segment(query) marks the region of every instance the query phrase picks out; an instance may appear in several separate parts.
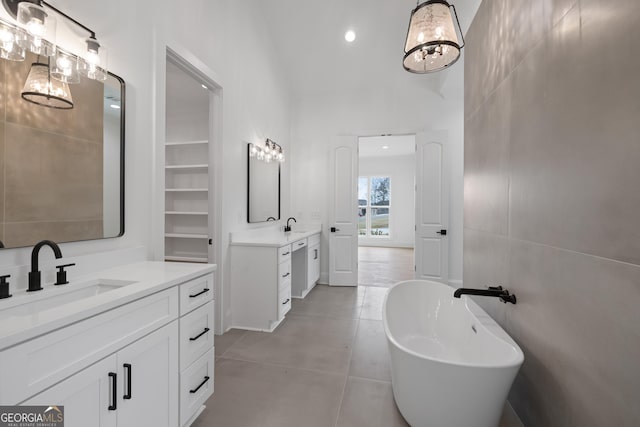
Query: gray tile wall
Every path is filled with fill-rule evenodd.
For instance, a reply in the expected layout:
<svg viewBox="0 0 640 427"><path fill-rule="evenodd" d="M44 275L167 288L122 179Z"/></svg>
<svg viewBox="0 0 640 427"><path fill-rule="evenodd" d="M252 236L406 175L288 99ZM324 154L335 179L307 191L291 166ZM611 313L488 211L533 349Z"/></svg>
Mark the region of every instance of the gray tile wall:
<svg viewBox="0 0 640 427"><path fill-rule="evenodd" d="M476 299L515 338L525 353L525 362L509 397L512 405L526 426L640 426L640 195L640 39L640 2L636 0L538 0L532 1L484 0L468 33L465 54L465 218L464 279L467 288L503 284L519 297L515 306L484 299Z"/></svg>
<svg viewBox="0 0 640 427"><path fill-rule="evenodd" d="M80 83L70 86L75 106L72 110L59 110L33 105L21 99L21 92L32 62L36 61L37 57L29 53L24 62L14 62L0 59L0 238L7 247L29 246L44 238L60 242L103 238L103 84L84 78Z"/></svg>

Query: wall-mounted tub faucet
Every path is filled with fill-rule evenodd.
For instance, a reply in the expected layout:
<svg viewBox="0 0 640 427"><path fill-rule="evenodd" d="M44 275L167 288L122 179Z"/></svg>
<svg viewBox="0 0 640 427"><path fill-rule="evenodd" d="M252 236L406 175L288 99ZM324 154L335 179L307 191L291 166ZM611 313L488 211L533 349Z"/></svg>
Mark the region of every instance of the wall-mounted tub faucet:
<svg viewBox="0 0 640 427"><path fill-rule="evenodd" d="M39 250L44 246L49 246L53 251L56 259L62 258L62 254L60 249L58 245L54 242L49 240L43 240L35 245L32 251L31 262L31 271L28 275L28 292L32 292L42 290L41 281L41 271L39 271L38 266Z"/></svg>
<svg viewBox="0 0 640 427"><path fill-rule="evenodd" d="M516 297L514 294L510 294L508 290L502 288L502 286L497 287L488 287L488 289L479 289L461 288L457 289L454 293L454 298L460 298L462 294L471 295L482 296L497 297L504 303L509 302L516 305Z"/></svg>
<svg viewBox="0 0 640 427"><path fill-rule="evenodd" d="M287 219L287 223L284 229L284 232L289 232L291 231L290 220L292 220L297 223L297 220L293 217L291 217Z"/></svg>

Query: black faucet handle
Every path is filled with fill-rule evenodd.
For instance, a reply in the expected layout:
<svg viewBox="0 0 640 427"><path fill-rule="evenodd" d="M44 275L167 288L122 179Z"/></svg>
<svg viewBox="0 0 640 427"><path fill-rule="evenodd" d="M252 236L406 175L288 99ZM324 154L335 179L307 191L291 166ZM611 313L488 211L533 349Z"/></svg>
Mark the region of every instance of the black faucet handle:
<svg viewBox="0 0 640 427"><path fill-rule="evenodd" d="M1 276L0 277L0 299L4 299L8 298L12 296L9 292L9 284L7 279L11 277L11 275L3 275Z"/></svg>
<svg viewBox="0 0 640 427"><path fill-rule="evenodd" d="M495 290L502 291L503 289L503 287L501 286L488 286L488 289L491 290Z"/></svg>
<svg viewBox="0 0 640 427"><path fill-rule="evenodd" d="M71 264L66 264L57 266L55 267L59 269L58 270L56 274L56 283L53 285L62 285L70 283L67 279L67 272L65 268L77 265L74 263L69 263Z"/></svg>

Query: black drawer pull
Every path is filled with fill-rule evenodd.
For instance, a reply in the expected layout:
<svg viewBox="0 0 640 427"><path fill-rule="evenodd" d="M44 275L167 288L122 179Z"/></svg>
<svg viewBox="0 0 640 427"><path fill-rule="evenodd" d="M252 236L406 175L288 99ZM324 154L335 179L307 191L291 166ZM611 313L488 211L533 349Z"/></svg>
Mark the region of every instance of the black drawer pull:
<svg viewBox="0 0 640 427"><path fill-rule="evenodd" d="M314 249L314 260L317 259L318 259L318 249Z"/></svg>
<svg viewBox="0 0 640 427"><path fill-rule="evenodd" d="M211 330L209 328L205 328L202 332L195 337L190 338L190 341L195 341L199 339L199 338Z"/></svg>
<svg viewBox="0 0 640 427"><path fill-rule="evenodd" d="M290 274L290 272L285 273L287 274L282 275L283 278L285 278L289 276Z"/></svg>
<svg viewBox="0 0 640 427"><path fill-rule="evenodd" d="M123 399L128 400L132 399L132 365L127 363L123 365L123 366L126 371L127 379L126 378L127 388L127 392L123 397Z"/></svg>
<svg viewBox="0 0 640 427"><path fill-rule="evenodd" d="M282 256L286 256L290 254L290 252L285 252L287 253L283 253Z"/></svg>
<svg viewBox="0 0 640 427"><path fill-rule="evenodd" d="M111 371L108 375L111 380L112 393L111 400L112 400L108 408L109 411L117 410L117 374L112 372Z"/></svg>
<svg viewBox="0 0 640 427"><path fill-rule="evenodd" d="M210 378L209 376L205 376L203 381L197 388L190 390L190 393L193 394L197 393L198 390L208 382Z"/></svg>
<svg viewBox="0 0 640 427"><path fill-rule="evenodd" d="M299 245L297 246L302 246L306 243L303 242L301 242L297 244Z"/></svg>
<svg viewBox="0 0 640 427"><path fill-rule="evenodd" d="M209 290L207 287L200 292L196 294L192 295L189 295L190 298L195 298L199 296L208 292Z"/></svg>
<svg viewBox="0 0 640 427"><path fill-rule="evenodd" d="M282 303L284 305L285 305L290 301L289 297L287 300Z"/></svg>

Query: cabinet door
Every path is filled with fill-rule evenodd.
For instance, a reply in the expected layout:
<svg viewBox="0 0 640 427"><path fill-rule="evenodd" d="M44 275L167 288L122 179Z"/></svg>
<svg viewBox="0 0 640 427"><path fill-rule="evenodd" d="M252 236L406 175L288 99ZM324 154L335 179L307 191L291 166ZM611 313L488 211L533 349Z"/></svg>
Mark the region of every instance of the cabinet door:
<svg viewBox="0 0 640 427"><path fill-rule="evenodd" d="M312 288L319 279L320 273L320 245L318 244L308 248L308 282L307 289Z"/></svg>
<svg viewBox="0 0 640 427"><path fill-rule="evenodd" d="M174 427L178 425L178 346L178 322L177 320L130 345L117 353L119 400L117 414L118 427L139 427L143 426L164 427Z"/></svg>
<svg viewBox="0 0 640 427"><path fill-rule="evenodd" d="M114 404L113 397L113 377L109 373L116 374L116 356L112 355L90 366L43 392L25 401L21 405L53 405L64 406L65 422L65 427L115 427L117 419L117 410L110 410L109 407Z"/></svg>

